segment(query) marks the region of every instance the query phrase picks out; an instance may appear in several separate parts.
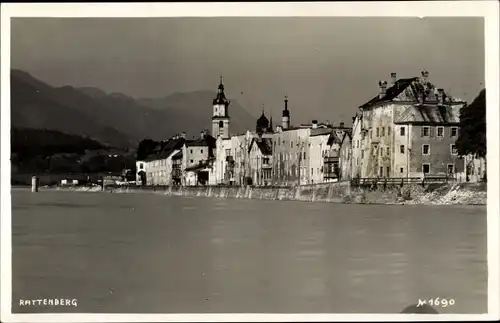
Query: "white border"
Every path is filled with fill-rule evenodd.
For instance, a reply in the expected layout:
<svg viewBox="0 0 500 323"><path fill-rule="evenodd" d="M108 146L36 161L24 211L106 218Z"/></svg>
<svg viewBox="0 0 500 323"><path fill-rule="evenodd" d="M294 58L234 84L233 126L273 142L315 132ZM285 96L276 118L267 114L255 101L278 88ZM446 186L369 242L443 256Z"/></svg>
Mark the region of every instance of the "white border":
<svg viewBox="0 0 500 323"><path fill-rule="evenodd" d="M385 2L275 3L98 3L62 3L58 4L36 3L1 4L1 128L1 262L1 322L8 322L149 322L172 321L184 322L197 321L315 321L402 321L497 320L499 316L499 201L498 197L499 159L498 141L499 137L499 62L499 22L498 18L499 6L497 1L445 1L441 2ZM178 314L12 314L9 305L11 301L11 208L10 185L10 79L10 17L170 17L254 16L376 16L385 17L404 16L413 17L480 16L485 17L485 80L487 88L487 122L488 140L487 144L488 190L489 196L487 208L488 237L488 314L476 315L409 315L395 314L391 315L373 314Z"/></svg>

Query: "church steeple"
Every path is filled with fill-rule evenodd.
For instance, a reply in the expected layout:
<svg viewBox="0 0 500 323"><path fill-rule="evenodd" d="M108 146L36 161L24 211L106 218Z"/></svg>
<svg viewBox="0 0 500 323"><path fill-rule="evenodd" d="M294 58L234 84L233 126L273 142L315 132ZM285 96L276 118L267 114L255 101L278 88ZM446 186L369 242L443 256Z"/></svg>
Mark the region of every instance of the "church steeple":
<svg viewBox="0 0 500 323"><path fill-rule="evenodd" d="M214 137L221 136L224 138L229 138L229 119L228 109L230 102L226 97L224 91L223 76L221 72L220 77L220 82L217 93L216 97L213 101L213 106L212 129L212 134Z"/></svg>
<svg viewBox="0 0 500 323"><path fill-rule="evenodd" d="M285 101L285 107L283 111L282 112L282 128L284 129L288 129L290 126L290 112L288 109L288 96L286 93L284 103Z"/></svg>
<svg viewBox="0 0 500 323"><path fill-rule="evenodd" d="M264 105L262 105L262 114L257 121L256 126L256 132L259 134L261 134L268 131L269 125L269 121L266 117L265 114Z"/></svg>

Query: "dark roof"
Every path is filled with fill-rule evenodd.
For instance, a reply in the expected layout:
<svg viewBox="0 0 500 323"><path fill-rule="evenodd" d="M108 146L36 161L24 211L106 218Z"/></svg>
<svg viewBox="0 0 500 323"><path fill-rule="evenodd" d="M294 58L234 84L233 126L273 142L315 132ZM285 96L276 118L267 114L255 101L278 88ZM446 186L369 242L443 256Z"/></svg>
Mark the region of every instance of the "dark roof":
<svg viewBox="0 0 500 323"><path fill-rule="evenodd" d="M406 109L395 122L395 124L421 123L440 124L459 124L460 120L460 105L451 106L421 105L409 105Z"/></svg>
<svg viewBox="0 0 500 323"><path fill-rule="evenodd" d="M227 106L228 106L230 102L226 97L224 91L224 86L222 80L222 76L218 88L218 90L216 98L213 100L213 104L224 104Z"/></svg>
<svg viewBox="0 0 500 323"><path fill-rule="evenodd" d="M251 149L254 143L255 143L260 150L263 155L271 155L272 153L272 139L270 138L253 138L248 151L250 152Z"/></svg>
<svg viewBox="0 0 500 323"><path fill-rule="evenodd" d="M269 121L265 115L263 111L261 116L257 119L257 126L264 127L268 127L269 123Z"/></svg>
<svg viewBox="0 0 500 323"><path fill-rule="evenodd" d="M203 138L196 139L194 140L190 140L186 141L186 146L191 147L201 146L206 147L215 148L216 146L216 139L210 135L206 134Z"/></svg>
<svg viewBox="0 0 500 323"><path fill-rule="evenodd" d="M175 150L180 150L186 141L184 138L176 138L174 139L170 139L166 141L162 141L153 151L152 153L148 155L145 159L145 161L149 161L168 158Z"/></svg>
<svg viewBox="0 0 500 323"><path fill-rule="evenodd" d="M343 142L347 139L351 140L352 138L351 132L347 132L347 130L344 134L344 135L341 142L343 145Z"/></svg>
<svg viewBox="0 0 500 323"><path fill-rule="evenodd" d="M314 128L316 129L311 129L310 136L316 136L330 134L333 130L330 128Z"/></svg>
<svg viewBox="0 0 500 323"><path fill-rule="evenodd" d="M341 138L339 138L337 134L334 132L332 132L329 137L327 143L327 145L331 146L331 145L335 143L337 144L341 144L342 142Z"/></svg>
<svg viewBox="0 0 500 323"><path fill-rule="evenodd" d="M173 161L174 160L182 159L183 155L182 150L179 151L175 154L172 156Z"/></svg>
<svg viewBox="0 0 500 323"><path fill-rule="evenodd" d="M401 79L397 80L395 84L391 87L386 90L386 95L382 98L380 98L379 95L376 96L369 101L359 107L362 108L366 108L376 104L377 103L393 100L395 98L400 94L414 81L418 79L417 77L412 77L414 78L409 78Z"/></svg>
<svg viewBox="0 0 500 323"><path fill-rule="evenodd" d="M414 102L419 102L419 96L423 96L424 102L431 102L438 103L438 90L434 84L417 77L412 78L406 78L397 80L394 85L387 89L385 94L381 99L378 95L359 107L362 108L368 108L378 103L391 101L397 98L399 101ZM462 103L463 101L443 92L443 99L445 103Z"/></svg>
<svg viewBox="0 0 500 323"><path fill-rule="evenodd" d="M429 102L438 103L438 95L439 91L434 84L417 77L410 78L402 79L397 80L395 84L386 90L385 94L381 99L378 95L361 106L359 108L368 108L378 103L392 101L396 99L399 101L410 102L418 102L420 98L423 98L424 102ZM453 103L465 103L463 101L448 94L443 91L443 102L448 104Z"/></svg>

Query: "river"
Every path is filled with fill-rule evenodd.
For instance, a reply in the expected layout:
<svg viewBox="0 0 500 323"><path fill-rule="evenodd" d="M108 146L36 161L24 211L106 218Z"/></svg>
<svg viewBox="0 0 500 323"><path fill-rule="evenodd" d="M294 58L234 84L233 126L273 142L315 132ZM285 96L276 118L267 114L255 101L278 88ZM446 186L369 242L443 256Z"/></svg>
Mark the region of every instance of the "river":
<svg viewBox="0 0 500 323"><path fill-rule="evenodd" d="M169 197L150 193L126 194L43 191L34 193L16 188L12 192L13 278L13 312L122 313L204 313L399 313L408 305L417 303L418 299L444 298L455 302L453 306L435 308L441 313L483 313L487 311L486 206L433 206L365 205L263 200ZM20 299L57 298L77 299L78 307L19 306Z"/></svg>

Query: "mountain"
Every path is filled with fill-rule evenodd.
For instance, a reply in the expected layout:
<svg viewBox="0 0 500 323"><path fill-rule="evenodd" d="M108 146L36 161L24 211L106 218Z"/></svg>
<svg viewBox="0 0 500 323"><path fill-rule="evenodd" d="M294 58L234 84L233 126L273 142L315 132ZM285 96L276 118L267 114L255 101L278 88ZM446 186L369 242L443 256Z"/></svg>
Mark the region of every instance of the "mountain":
<svg viewBox="0 0 500 323"><path fill-rule="evenodd" d="M147 98L137 99L138 103L155 111L161 111L172 116L173 122L169 124L171 129L175 129L175 133L185 131L189 134L197 136L200 130L206 128L211 131L211 120L213 111L212 106L212 101L216 95L216 91L201 90L185 93L175 93L166 97L155 99ZM256 117L250 114L235 100L231 100L229 108L230 122L230 132L233 134L239 134L244 132L248 129L255 129Z"/></svg>
<svg viewBox="0 0 500 323"><path fill-rule="evenodd" d="M166 139L177 133L186 132L188 137L197 136L202 129L211 129L212 101L216 94L215 91L197 91L185 93L177 93L161 98L146 98L138 99L119 93L109 93L94 87L75 88L71 86L53 87L20 70L11 70L11 104L12 126L56 130L66 133L80 135L96 139L102 143L118 147L137 147L138 142L145 138L160 140ZM253 129L256 118L247 112L234 100L229 107L232 133L242 133L247 129Z"/></svg>
<svg viewBox="0 0 500 323"><path fill-rule="evenodd" d="M73 91L66 88L54 88L32 77L27 73L20 71L12 71L11 76L11 127L57 130L69 134L79 135L93 138L103 143L118 147L129 147L132 143L129 137L110 126L101 124L91 115L82 111L80 106L65 105L65 101L71 101L60 94Z"/></svg>

